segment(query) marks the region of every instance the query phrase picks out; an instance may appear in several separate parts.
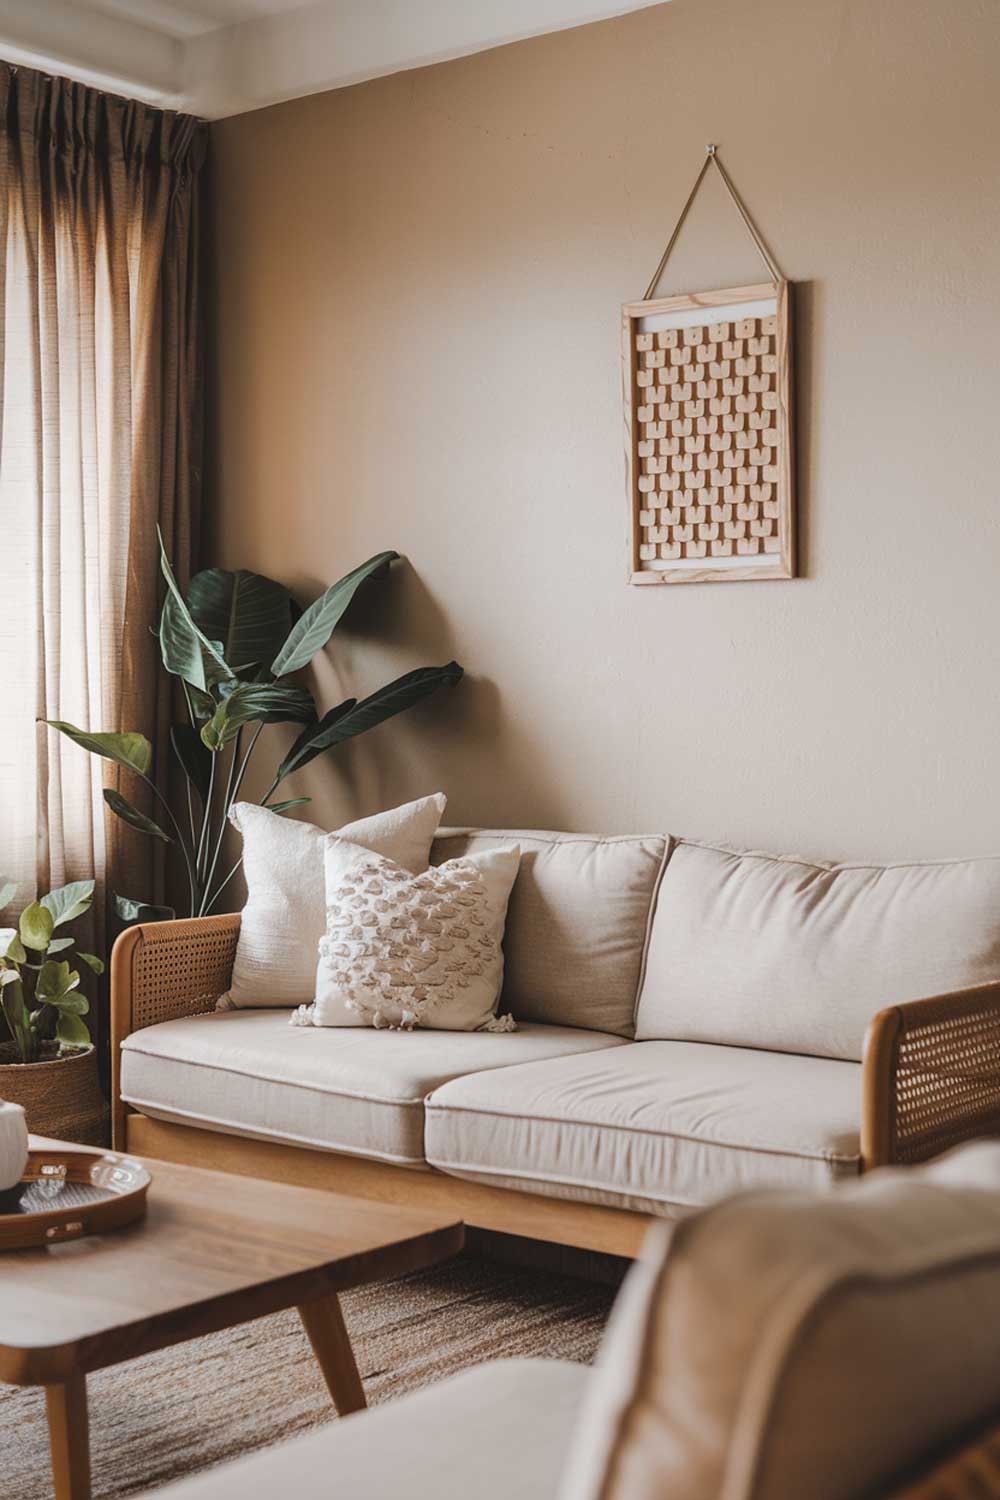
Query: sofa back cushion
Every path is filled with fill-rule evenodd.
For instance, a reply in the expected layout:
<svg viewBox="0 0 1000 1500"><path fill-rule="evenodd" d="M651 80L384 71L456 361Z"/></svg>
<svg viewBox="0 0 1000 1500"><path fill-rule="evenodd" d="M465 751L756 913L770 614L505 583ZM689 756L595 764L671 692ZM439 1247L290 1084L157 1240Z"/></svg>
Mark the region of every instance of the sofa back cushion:
<svg viewBox="0 0 1000 1500"><path fill-rule="evenodd" d="M674 847L658 893L637 1017L637 1037L722 1043L860 1060L867 1023L884 1007L982 983L1000 977L1000 858L884 866L831 865L680 841Z"/></svg>
<svg viewBox="0 0 1000 1500"><path fill-rule="evenodd" d="M444 829L435 838L430 859L434 865L470 853L515 843L521 848L521 865L509 902L504 946L505 978L500 1007L520 1020L597 1030L631 1038L652 902L664 863L668 840L661 836L600 838L550 832Z"/></svg>
<svg viewBox="0 0 1000 1500"><path fill-rule="evenodd" d="M1000 1322L989 1312L1000 1300L1000 1146L980 1141L926 1168L886 1169L823 1194L770 1192L741 1195L682 1221L669 1233L653 1232L617 1303L581 1416L559 1500L862 1500L891 1493L903 1470L919 1469L956 1441L995 1421L1000 1401Z"/></svg>

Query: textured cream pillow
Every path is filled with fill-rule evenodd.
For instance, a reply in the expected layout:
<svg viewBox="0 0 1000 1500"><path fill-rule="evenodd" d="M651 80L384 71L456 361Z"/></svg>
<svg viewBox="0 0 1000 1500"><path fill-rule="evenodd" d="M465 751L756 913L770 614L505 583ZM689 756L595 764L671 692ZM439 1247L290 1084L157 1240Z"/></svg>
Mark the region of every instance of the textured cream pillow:
<svg viewBox="0 0 1000 1500"><path fill-rule="evenodd" d="M331 835L325 844L326 933L320 942L314 1005L295 1020L322 1026L364 1026L469 1031L514 1029L509 1017L498 1021L495 1014L503 977L502 940L508 900L519 865L520 851L516 844L457 859L414 876L391 859L358 848L341 837Z"/></svg>
<svg viewBox="0 0 1000 1500"><path fill-rule="evenodd" d="M289 819L250 803L238 803L231 809L230 820L243 836L243 856L248 895L243 912L230 989L219 1001L219 1009L295 1006L313 999L317 946L325 928L324 843L329 834L313 825ZM447 804L445 796L439 793L350 824L338 831L357 845L383 853L413 873L427 869L430 844Z"/></svg>

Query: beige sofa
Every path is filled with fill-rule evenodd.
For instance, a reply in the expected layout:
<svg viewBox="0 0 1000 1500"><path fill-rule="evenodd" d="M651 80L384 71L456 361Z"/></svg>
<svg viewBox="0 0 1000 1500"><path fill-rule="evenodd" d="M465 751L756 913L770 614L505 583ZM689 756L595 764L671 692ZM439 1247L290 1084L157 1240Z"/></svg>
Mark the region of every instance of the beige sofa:
<svg viewBox="0 0 1000 1500"><path fill-rule="evenodd" d="M495 1362L162 1491L163 1500L275 1500L291 1492L300 1500L325 1500L334 1493L364 1500L466 1500L690 1500L989 1500L1000 1492L1000 1325L991 1313L1000 1298L1000 1146L979 1142L915 1172L887 1170L829 1193L751 1193L690 1217L675 1232L653 1235L623 1288L594 1371L558 1360Z"/></svg>
<svg viewBox="0 0 1000 1500"><path fill-rule="evenodd" d="M659 836L610 838L532 832L445 830L434 843L434 862L514 837L524 852L507 919L503 1005L519 1020L516 1034L408 1032L290 1028L287 1010L215 1011L216 998L228 988L239 916L135 927L120 937L113 956L112 987L116 1145L133 1151L262 1176L284 1177L365 1196L446 1206L474 1225L632 1255L652 1217L673 1217L742 1189L763 1186L817 1188L883 1162L912 1162L1000 1125L1000 858L883 867L823 864Z"/></svg>

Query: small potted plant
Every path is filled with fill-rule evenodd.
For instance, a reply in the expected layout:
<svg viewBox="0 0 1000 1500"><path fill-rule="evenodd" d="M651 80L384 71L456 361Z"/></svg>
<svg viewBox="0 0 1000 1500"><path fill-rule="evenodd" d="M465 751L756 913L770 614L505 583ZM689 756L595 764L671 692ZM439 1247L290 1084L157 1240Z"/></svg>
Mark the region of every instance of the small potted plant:
<svg viewBox="0 0 1000 1500"><path fill-rule="evenodd" d="M22 911L16 928L0 928L0 1010L7 1035L0 1043L0 1098L23 1106L31 1132L94 1145L105 1144L107 1110L97 1074L96 1055L84 1017L89 1012L89 1001L80 989L80 972L67 957L76 940L57 931L88 911L93 897L94 881L71 882L33 902ZM97 956L77 950L75 959L99 975L105 966ZM16 897L16 883L0 879L0 910Z"/></svg>

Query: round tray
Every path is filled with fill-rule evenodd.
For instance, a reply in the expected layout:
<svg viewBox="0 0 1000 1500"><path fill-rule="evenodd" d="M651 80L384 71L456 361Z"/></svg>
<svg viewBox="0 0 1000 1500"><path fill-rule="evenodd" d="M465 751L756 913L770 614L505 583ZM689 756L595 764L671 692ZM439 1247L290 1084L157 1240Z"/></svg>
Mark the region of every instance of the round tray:
<svg viewBox="0 0 1000 1500"><path fill-rule="evenodd" d="M135 1160L110 1153L81 1150L40 1149L30 1151L27 1166L18 1186L0 1193L0 1250L42 1246L118 1229L142 1217L146 1211L146 1197L151 1178L145 1167Z"/></svg>

